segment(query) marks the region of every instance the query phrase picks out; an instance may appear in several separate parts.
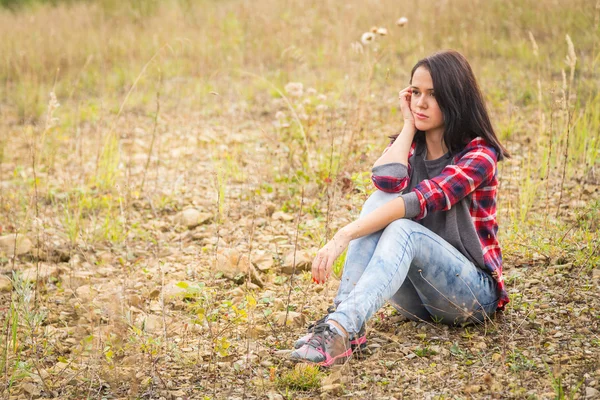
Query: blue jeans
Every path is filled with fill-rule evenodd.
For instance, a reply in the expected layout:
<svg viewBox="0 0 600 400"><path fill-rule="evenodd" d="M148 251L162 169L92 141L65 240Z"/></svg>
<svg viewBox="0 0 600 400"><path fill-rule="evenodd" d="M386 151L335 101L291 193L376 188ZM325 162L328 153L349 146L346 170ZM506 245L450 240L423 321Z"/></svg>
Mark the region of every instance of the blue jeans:
<svg viewBox="0 0 600 400"><path fill-rule="evenodd" d="M450 325L482 322L495 313L499 297L495 280L490 275L477 267L455 248L432 231L409 219L398 219L382 230L349 242L342 278L335 301L336 311L327 318L339 322L351 334L357 333L363 324L389 300L398 311L409 319L440 322ZM361 217L399 196L377 190L366 200L361 213Z"/></svg>

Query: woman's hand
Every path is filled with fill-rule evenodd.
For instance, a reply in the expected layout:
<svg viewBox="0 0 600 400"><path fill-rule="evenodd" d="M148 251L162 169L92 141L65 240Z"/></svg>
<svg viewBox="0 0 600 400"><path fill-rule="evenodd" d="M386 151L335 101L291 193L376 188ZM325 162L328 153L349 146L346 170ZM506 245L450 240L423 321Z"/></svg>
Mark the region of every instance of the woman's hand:
<svg viewBox="0 0 600 400"><path fill-rule="evenodd" d="M326 245L317 252L312 264L312 277L314 282L319 283L325 283L331 274L334 261L340 256L347 247L350 241L350 239L341 229Z"/></svg>
<svg viewBox="0 0 600 400"><path fill-rule="evenodd" d="M410 104L411 100L412 91L410 86L399 92L399 98L402 112L405 124L410 123L414 128L414 116L413 116Z"/></svg>

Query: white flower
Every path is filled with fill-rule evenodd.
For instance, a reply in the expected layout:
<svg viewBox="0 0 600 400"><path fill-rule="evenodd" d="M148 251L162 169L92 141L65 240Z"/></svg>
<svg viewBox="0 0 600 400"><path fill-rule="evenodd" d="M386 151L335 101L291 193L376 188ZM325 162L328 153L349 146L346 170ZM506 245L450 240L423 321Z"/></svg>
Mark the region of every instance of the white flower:
<svg viewBox="0 0 600 400"><path fill-rule="evenodd" d="M321 101L325 101L327 98L328 97L324 94L319 94L317 97L318 100Z"/></svg>
<svg viewBox="0 0 600 400"><path fill-rule="evenodd" d="M289 82L285 87L285 91L289 94L294 97L301 97L303 94L303 84L299 82Z"/></svg>
<svg viewBox="0 0 600 400"><path fill-rule="evenodd" d="M316 109L319 112L323 112L327 110L328 108L328 106L324 104L321 104L317 106Z"/></svg>
<svg viewBox="0 0 600 400"><path fill-rule="evenodd" d="M317 90L316 89L311 87L312 88L308 88L306 92L307 94L313 96L311 95L315 95L317 94Z"/></svg>
<svg viewBox="0 0 600 400"><path fill-rule="evenodd" d="M386 36L388 34L388 30L385 28L381 27L377 29L376 33L380 35L381 36Z"/></svg>
<svg viewBox="0 0 600 400"><path fill-rule="evenodd" d="M275 118L280 121L281 120L285 119L286 117L285 113L281 111L279 111L275 114Z"/></svg>
<svg viewBox="0 0 600 400"><path fill-rule="evenodd" d="M406 24L407 24L408 20L406 17L400 17L396 22L397 25L402 27L403 26Z"/></svg>
<svg viewBox="0 0 600 400"><path fill-rule="evenodd" d="M374 41L375 39L375 35L371 32L366 32L361 36L361 40L362 44L367 45L368 45Z"/></svg>

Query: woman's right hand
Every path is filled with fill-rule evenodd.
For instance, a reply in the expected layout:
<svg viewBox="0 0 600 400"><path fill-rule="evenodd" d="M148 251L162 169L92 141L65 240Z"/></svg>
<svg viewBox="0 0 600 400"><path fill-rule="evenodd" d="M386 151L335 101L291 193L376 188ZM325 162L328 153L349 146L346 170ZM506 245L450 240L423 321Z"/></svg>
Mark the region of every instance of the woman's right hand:
<svg viewBox="0 0 600 400"><path fill-rule="evenodd" d="M414 128L414 116L413 116L410 104L411 100L412 91L410 86L399 92L399 97L401 109L403 117L405 124L410 123Z"/></svg>

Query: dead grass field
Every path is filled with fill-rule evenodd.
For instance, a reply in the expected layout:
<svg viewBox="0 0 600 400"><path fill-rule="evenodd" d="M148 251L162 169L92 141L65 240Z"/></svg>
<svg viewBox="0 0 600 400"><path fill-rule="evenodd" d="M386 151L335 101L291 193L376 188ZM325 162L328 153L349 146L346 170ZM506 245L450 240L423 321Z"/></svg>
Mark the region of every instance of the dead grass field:
<svg viewBox="0 0 600 400"><path fill-rule="evenodd" d="M1 398L253 399L338 398L369 399L596 399L600 394L600 0L317 1L100 1L52 5L36 5L14 11L0 10L0 375ZM369 351L340 368L324 371L290 364L285 356L308 322L321 317L335 295L337 281L315 287L303 263L339 228L357 217L362 203L373 190L369 168L401 124L396 93L407 84L411 66L420 58L445 47L463 51L475 69L499 135L514 156L500 165L499 219L510 302L505 312L484 326L456 329L434 324L406 322L387 306L368 324ZM374 27L386 28L388 34L363 45L360 37ZM402 27L395 23L401 16L408 20Z"/></svg>

